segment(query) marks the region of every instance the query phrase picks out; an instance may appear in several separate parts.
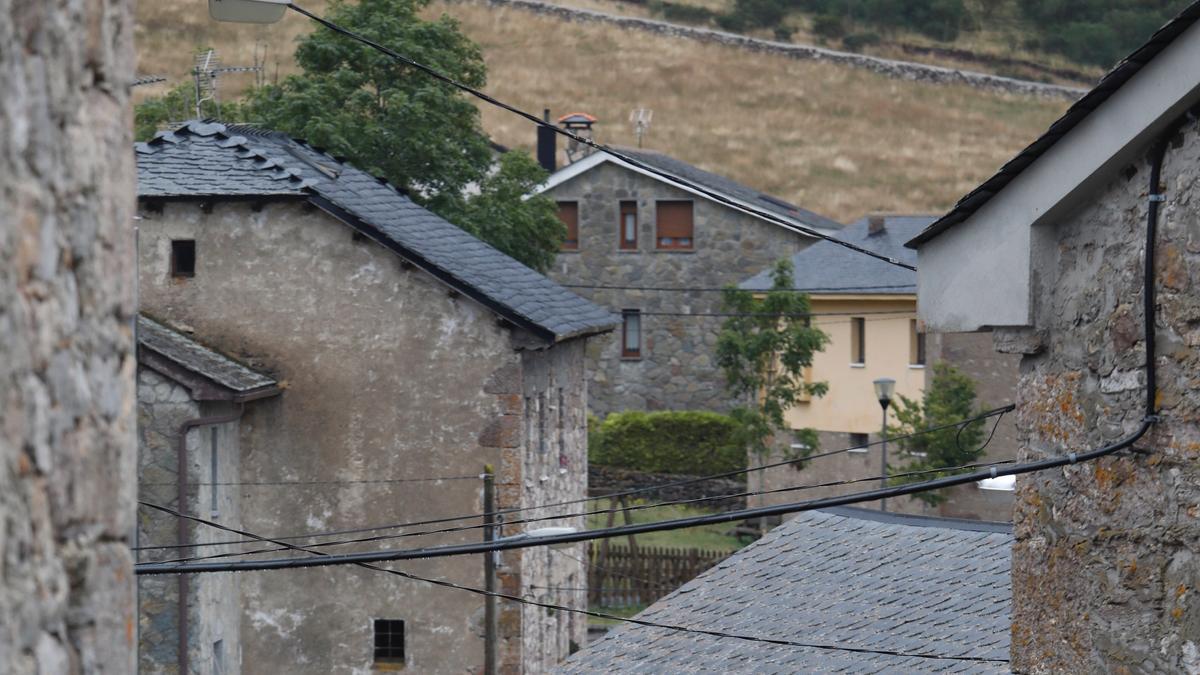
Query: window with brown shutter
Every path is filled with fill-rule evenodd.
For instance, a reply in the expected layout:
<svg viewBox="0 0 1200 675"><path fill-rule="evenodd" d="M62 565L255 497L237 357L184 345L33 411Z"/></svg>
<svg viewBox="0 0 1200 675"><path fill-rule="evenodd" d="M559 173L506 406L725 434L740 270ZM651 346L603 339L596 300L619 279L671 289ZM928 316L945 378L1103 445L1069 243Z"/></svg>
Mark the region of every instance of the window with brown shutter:
<svg viewBox="0 0 1200 675"><path fill-rule="evenodd" d="M619 248L622 250L637 250L637 233L638 229L637 208L637 202L633 201L620 201L619 218Z"/></svg>
<svg viewBox="0 0 1200 675"><path fill-rule="evenodd" d="M569 251L579 250L578 220L578 202L558 202L558 216L562 222L566 225L566 237L562 245L562 250Z"/></svg>
<svg viewBox="0 0 1200 675"><path fill-rule="evenodd" d="M679 249L688 250L694 247L693 206L692 201L659 201L656 205L656 248L661 249Z"/></svg>

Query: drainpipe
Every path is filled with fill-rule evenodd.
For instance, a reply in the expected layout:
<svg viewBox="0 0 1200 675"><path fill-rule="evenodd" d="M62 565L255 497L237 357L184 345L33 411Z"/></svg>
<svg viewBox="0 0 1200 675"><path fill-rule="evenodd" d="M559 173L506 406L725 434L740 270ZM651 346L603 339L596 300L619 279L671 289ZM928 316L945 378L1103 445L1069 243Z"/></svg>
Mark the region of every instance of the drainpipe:
<svg viewBox="0 0 1200 675"><path fill-rule="evenodd" d="M230 423L240 420L244 410L244 404L239 403L236 411L230 414L196 418L185 421L180 426L177 438L177 508L182 512L187 512L188 464L186 440L189 431L198 427ZM190 666L189 661L189 616L187 604L190 578L188 574L179 574L177 578L178 608L177 626L178 630L178 668L180 675L188 675ZM181 556L185 556L183 547L188 543L189 529L189 521L184 518L177 518L177 540Z"/></svg>

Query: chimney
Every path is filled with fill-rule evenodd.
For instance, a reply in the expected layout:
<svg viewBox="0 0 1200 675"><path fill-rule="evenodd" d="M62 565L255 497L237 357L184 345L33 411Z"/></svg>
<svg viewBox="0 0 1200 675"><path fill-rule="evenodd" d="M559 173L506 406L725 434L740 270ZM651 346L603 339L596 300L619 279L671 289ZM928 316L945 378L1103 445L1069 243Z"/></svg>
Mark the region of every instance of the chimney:
<svg viewBox="0 0 1200 675"><path fill-rule="evenodd" d="M537 148L536 153L538 163L549 173L554 173L556 169L557 141L557 134L553 129L543 126L537 126ZM544 120L550 123L550 109L544 109Z"/></svg>
<svg viewBox="0 0 1200 675"><path fill-rule="evenodd" d="M868 236L873 236L885 232L886 228L886 216L878 214L873 214L868 217Z"/></svg>
<svg viewBox="0 0 1200 675"><path fill-rule="evenodd" d="M558 125L581 138L591 141L593 137L593 126L597 120L594 116L580 112L573 112L558 118ZM573 163L592 153L592 149L588 144L572 139L567 143L566 152L568 164Z"/></svg>

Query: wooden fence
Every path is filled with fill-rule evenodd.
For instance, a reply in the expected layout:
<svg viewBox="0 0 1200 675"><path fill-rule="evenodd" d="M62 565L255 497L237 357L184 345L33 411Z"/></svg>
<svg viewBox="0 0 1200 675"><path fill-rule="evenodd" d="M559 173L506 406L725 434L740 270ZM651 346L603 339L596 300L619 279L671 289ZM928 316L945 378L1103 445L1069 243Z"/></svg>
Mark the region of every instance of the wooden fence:
<svg viewBox="0 0 1200 675"><path fill-rule="evenodd" d="M728 557L733 551L723 551L620 545L593 541L589 546L588 584L590 605L596 607L625 608L649 605Z"/></svg>

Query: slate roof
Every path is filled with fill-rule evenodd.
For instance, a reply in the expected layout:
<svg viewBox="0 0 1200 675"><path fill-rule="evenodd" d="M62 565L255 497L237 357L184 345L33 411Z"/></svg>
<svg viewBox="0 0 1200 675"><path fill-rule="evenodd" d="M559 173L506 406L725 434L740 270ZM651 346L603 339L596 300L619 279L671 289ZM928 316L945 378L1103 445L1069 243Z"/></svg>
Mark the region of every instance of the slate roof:
<svg viewBox="0 0 1200 675"><path fill-rule="evenodd" d="M642 149L619 148L621 153L662 171L783 217L799 221L813 227L834 230L842 228L842 224L824 216L792 204L786 201L766 194L720 175L709 172L682 161L661 153Z"/></svg>
<svg viewBox="0 0 1200 675"><path fill-rule="evenodd" d="M851 508L802 513L643 611L638 619L791 641L878 650L1007 660L1009 654L1011 597L1010 574L1011 531L1007 525L894 515ZM1008 672L1007 663L950 660L777 645L624 623L565 662L560 672L685 673L844 673L981 673Z"/></svg>
<svg viewBox="0 0 1200 675"><path fill-rule="evenodd" d="M1194 2L1152 35L1148 41L1119 63L1100 80L1097 85L1070 107L1046 132L1004 165L996 174L959 200L950 212L938 219L906 245L914 248L967 219L1086 118L1200 18L1200 2Z"/></svg>
<svg viewBox="0 0 1200 675"><path fill-rule="evenodd" d="M820 241L792 256L794 288L824 294L851 294L855 293L912 295L917 292L915 272L858 253L828 241ZM869 235L869 218L865 217L846 227L833 236L873 251L915 266L917 260L916 252L905 247L905 243L936 219L932 216L888 215L884 217L884 232ZM739 287L749 290L767 290L772 286L771 269L767 269L741 283Z"/></svg>
<svg viewBox="0 0 1200 675"><path fill-rule="evenodd" d="M420 206L387 183L321 151L281 133L209 122L190 122L176 130L159 134L152 142L136 144L140 198L234 198L254 196L273 198L306 198L356 228L371 235L407 259L516 324L547 340L558 341L608 331L620 322L616 316L559 285Z"/></svg>
<svg viewBox="0 0 1200 675"><path fill-rule="evenodd" d="M173 363L216 383L238 394L245 394L278 386L275 379L253 370L225 356L203 346L191 338L148 317L141 315L137 319L138 347L152 351Z"/></svg>

